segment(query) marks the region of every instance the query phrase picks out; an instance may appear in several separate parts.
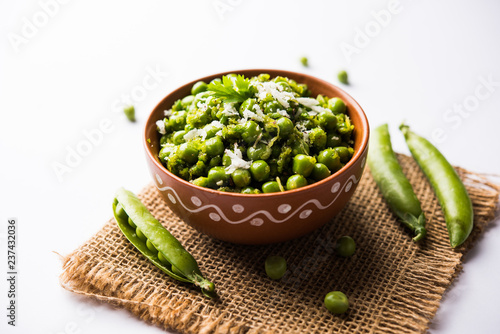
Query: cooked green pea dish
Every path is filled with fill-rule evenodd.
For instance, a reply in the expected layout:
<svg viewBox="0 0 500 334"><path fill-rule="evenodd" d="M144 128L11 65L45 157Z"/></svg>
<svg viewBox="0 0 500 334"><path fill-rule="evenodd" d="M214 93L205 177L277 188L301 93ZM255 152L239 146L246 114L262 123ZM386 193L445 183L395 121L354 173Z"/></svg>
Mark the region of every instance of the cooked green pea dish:
<svg viewBox="0 0 500 334"><path fill-rule="evenodd" d="M157 129L161 136L159 158L166 168L174 174L196 185L224 191L252 194L278 192L299 188L324 179L342 168L351 158L354 152L352 134L354 127L347 113L347 107L343 100L319 95L314 98L306 85L284 77L271 78L267 73L249 79L242 75L230 74L207 83L202 81L194 84L189 95L175 102L171 108L165 111L165 118L157 122Z"/></svg>

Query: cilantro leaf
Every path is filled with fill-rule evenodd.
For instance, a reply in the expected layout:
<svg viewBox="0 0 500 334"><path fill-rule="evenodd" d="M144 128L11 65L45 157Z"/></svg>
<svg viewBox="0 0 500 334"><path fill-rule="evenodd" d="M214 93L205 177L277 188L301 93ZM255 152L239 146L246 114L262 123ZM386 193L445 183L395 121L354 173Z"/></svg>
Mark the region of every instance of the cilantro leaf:
<svg viewBox="0 0 500 334"><path fill-rule="evenodd" d="M227 103L239 102L240 103L253 96L254 94L254 89L250 84L250 80L241 75L237 75L235 79L230 78L232 77L223 76L221 82L213 82L208 85L208 91L211 91L214 97L222 99Z"/></svg>

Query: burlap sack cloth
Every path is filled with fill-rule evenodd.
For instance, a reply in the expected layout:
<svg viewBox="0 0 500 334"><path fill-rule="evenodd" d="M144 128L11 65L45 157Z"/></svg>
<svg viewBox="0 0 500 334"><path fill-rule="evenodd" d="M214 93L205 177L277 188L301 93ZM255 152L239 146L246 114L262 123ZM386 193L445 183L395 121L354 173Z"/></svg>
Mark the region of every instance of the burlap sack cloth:
<svg viewBox="0 0 500 334"><path fill-rule="evenodd" d="M197 232L178 219L167 207L152 184L146 187L139 196L156 217L169 229L196 258L205 276L215 283L219 297L216 301L205 298L197 288L175 281L147 261L125 238L112 219L91 239L64 259L64 271L61 276L62 286L71 291L105 301L126 309L144 320L164 328L184 333L425 333L438 308L442 296L460 271L463 254L476 242L487 224L494 219L500 189L482 176L457 168L470 194L475 210L475 227L466 244L458 250L451 249L440 207L429 184L413 160L406 156L398 156L404 170L421 202L427 218L428 235L423 243L417 245L388 209L368 170L346 208L329 223L311 234L289 242L266 246L241 246L218 241ZM324 294L334 290L341 290L348 296L351 306L347 313L340 316L330 314L323 305ZM281 281L273 281L265 276L264 259L271 254L284 256L290 269ZM332 250L335 239L344 235L353 236L358 250L352 258L339 258Z"/></svg>

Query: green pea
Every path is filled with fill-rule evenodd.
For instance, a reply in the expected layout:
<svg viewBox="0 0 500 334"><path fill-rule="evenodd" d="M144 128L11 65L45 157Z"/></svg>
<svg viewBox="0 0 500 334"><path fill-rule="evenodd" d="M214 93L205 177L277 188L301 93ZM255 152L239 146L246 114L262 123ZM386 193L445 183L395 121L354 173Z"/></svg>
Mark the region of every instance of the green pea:
<svg viewBox="0 0 500 334"><path fill-rule="evenodd" d="M303 139L299 138L298 138L292 142L291 145L292 151L292 155L294 156L298 154L302 154L309 155L309 150L310 152L309 146Z"/></svg>
<svg viewBox="0 0 500 334"><path fill-rule="evenodd" d="M316 164L316 159L313 157L302 154L297 154L293 159L293 164L292 169L294 173L299 174L305 177L307 177L311 174L314 167L315 162Z"/></svg>
<svg viewBox="0 0 500 334"><path fill-rule="evenodd" d="M328 108L335 114L345 113L346 111L346 106L343 100L339 98L336 97L331 99L328 102Z"/></svg>
<svg viewBox="0 0 500 334"><path fill-rule="evenodd" d="M270 181L265 183L262 185L262 191L263 193L267 193L280 192L281 191L279 186L278 182L274 181Z"/></svg>
<svg viewBox="0 0 500 334"><path fill-rule="evenodd" d="M139 228L136 228L136 231L137 237L143 241L146 241L147 239L147 238Z"/></svg>
<svg viewBox="0 0 500 334"><path fill-rule="evenodd" d="M309 134L309 140L311 145L318 150L325 148L327 141L327 135L325 131L321 128L319 127L315 127L317 128L313 128Z"/></svg>
<svg viewBox="0 0 500 334"><path fill-rule="evenodd" d="M348 85L348 75L346 71L344 70L340 71L339 71L337 75L339 81L344 84Z"/></svg>
<svg viewBox="0 0 500 334"><path fill-rule="evenodd" d="M259 74L258 79L258 80L263 82L264 81L268 81L270 79L270 75L266 73L261 73L263 74Z"/></svg>
<svg viewBox="0 0 500 334"><path fill-rule="evenodd" d="M160 261L161 262L164 264L169 264L169 262L161 252L158 252L158 258Z"/></svg>
<svg viewBox="0 0 500 334"><path fill-rule="evenodd" d="M272 149L267 145L263 143L258 143L257 145L248 147L247 152L247 157L251 160L267 160L270 156L272 152Z"/></svg>
<svg viewBox="0 0 500 334"><path fill-rule="evenodd" d="M281 104L277 101L273 100L264 104L264 113L267 114L274 113L281 108Z"/></svg>
<svg viewBox="0 0 500 334"><path fill-rule="evenodd" d="M225 167L227 167L231 165L232 161L230 156L225 153L224 154L222 158L222 165Z"/></svg>
<svg viewBox="0 0 500 334"><path fill-rule="evenodd" d="M220 166L222 161L222 159L221 155L218 155L210 159L209 164L210 167Z"/></svg>
<svg viewBox="0 0 500 334"><path fill-rule="evenodd" d="M146 243L147 248L153 252L157 253L158 251L154 245L149 241L151 240L147 240Z"/></svg>
<svg viewBox="0 0 500 334"><path fill-rule="evenodd" d="M216 156L222 154L224 151L224 145L222 140L219 136L215 136L205 141L205 143L206 153L210 156Z"/></svg>
<svg viewBox="0 0 500 334"><path fill-rule="evenodd" d="M252 187L246 187L241 190L241 193L246 194L260 194L261 192L260 190Z"/></svg>
<svg viewBox="0 0 500 334"><path fill-rule="evenodd" d="M282 89L280 90L287 92L292 92L292 88L290 86L287 82L281 81L282 82L278 82L277 85L279 87L278 90Z"/></svg>
<svg viewBox="0 0 500 334"><path fill-rule="evenodd" d="M244 169L236 169L231 175L232 180L236 187L241 188L248 186L251 182L251 174L248 170Z"/></svg>
<svg viewBox="0 0 500 334"><path fill-rule="evenodd" d="M186 131L182 130L181 131L177 131L173 134L172 141L174 144L179 145L185 142L184 136L186 133Z"/></svg>
<svg viewBox="0 0 500 334"><path fill-rule="evenodd" d="M306 67L310 66L308 64L308 58L306 57L301 57L300 60L301 64L305 67Z"/></svg>
<svg viewBox="0 0 500 334"><path fill-rule="evenodd" d="M347 147L340 146L334 148L338 155L339 155L341 163L345 163L349 161L351 157L351 155Z"/></svg>
<svg viewBox="0 0 500 334"><path fill-rule="evenodd" d="M343 257L349 257L353 255L355 253L356 247L355 241L349 236L343 236L337 240L335 246L335 250L337 254Z"/></svg>
<svg viewBox="0 0 500 334"><path fill-rule="evenodd" d="M210 183L207 177L199 177L190 182L193 184L202 187L208 187Z"/></svg>
<svg viewBox="0 0 500 334"><path fill-rule="evenodd" d="M190 143L182 143L178 148L177 153L180 158L189 163L192 164L196 163L198 159L198 153L199 153L198 149L194 147L195 146Z"/></svg>
<svg viewBox="0 0 500 334"><path fill-rule="evenodd" d="M308 185L308 183L305 177L299 174L296 174L289 177L286 183L286 187L288 191L289 190L300 188Z"/></svg>
<svg viewBox="0 0 500 334"><path fill-rule="evenodd" d="M194 95L196 95L202 92L208 91L207 90L207 85L206 83L202 81L198 81L198 82L194 84L191 90L191 94Z"/></svg>
<svg viewBox="0 0 500 334"><path fill-rule="evenodd" d="M326 165L331 172L334 172L340 169L342 166L339 155L338 155L337 151L331 148L327 148L319 153L317 158L318 162L323 164Z"/></svg>
<svg viewBox="0 0 500 334"><path fill-rule="evenodd" d="M326 129L327 130L332 130L336 128L337 123L337 119L333 113L334 112L327 111L323 111L318 114L318 118L320 125Z"/></svg>
<svg viewBox="0 0 500 334"><path fill-rule="evenodd" d="M331 148L339 146L342 142L342 139L337 133L333 132L329 132L327 135L327 141L326 146Z"/></svg>
<svg viewBox="0 0 500 334"><path fill-rule="evenodd" d="M123 111L128 120L132 122L135 122L135 110L134 106L127 106L129 107L125 107Z"/></svg>
<svg viewBox="0 0 500 334"><path fill-rule="evenodd" d="M221 130L221 129L213 125L209 124L208 124L204 126L203 129L207 134L206 138L209 139L215 136L217 132Z"/></svg>
<svg viewBox="0 0 500 334"><path fill-rule="evenodd" d="M134 223L130 217L128 217L128 223L132 228L136 229L137 227L135 223Z"/></svg>
<svg viewBox="0 0 500 334"><path fill-rule="evenodd" d="M226 174L225 168L221 166L216 166L218 167L213 167L209 170L208 175L208 181L213 184L217 185L219 187L227 185L230 175Z"/></svg>
<svg viewBox="0 0 500 334"><path fill-rule="evenodd" d="M247 121L244 125L242 131L243 131L241 135L242 139L248 144L253 144L256 140L262 133L262 131L259 125L254 121Z"/></svg>
<svg viewBox="0 0 500 334"><path fill-rule="evenodd" d="M169 144L171 145L167 145L162 148L159 153L159 157L164 163L168 157L173 153L175 152L177 146Z"/></svg>
<svg viewBox="0 0 500 334"><path fill-rule="evenodd" d="M216 78L211 81L210 80L210 84L220 83L222 82L221 78Z"/></svg>
<svg viewBox="0 0 500 334"><path fill-rule="evenodd" d="M330 292L325 296L324 303L327 309L332 313L336 314L340 314L344 313L348 310L349 306L349 302L345 294L339 291L334 291Z"/></svg>
<svg viewBox="0 0 500 334"><path fill-rule="evenodd" d="M332 174L331 173L327 166L321 163L316 163L312 171L311 176L315 181L319 181L328 177Z"/></svg>
<svg viewBox="0 0 500 334"><path fill-rule="evenodd" d="M294 126L293 122L288 118L286 117L282 117L278 119L277 118L276 124L278 125L279 129L279 134L280 138L285 138L293 132Z"/></svg>
<svg viewBox="0 0 500 334"><path fill-rule="evenodd" d="M246 109L247 110L253 111L253 108L256 102L256 100L252 98L248 98L248 99L244 101L241 105L239 109L240 113L240 115L243 115L243 113Z"/></svg>
<svg viewBox="0 0 500 334"><path fill-rule="evenodd" d="M129 219L128 218L128 217L127 213L126 213L121 205L122 204L117 204L116 207L115 212L116 210L116 214L120 219L125 220Z"/></svg>
<svg viewBox="0 0 500 334"><path fill-rule="evenodd" d="M194 95L189 95L185 97L184 97L181 101L183 107L186 108L191 105L194 100Z"/></svg>
<svg viewBox="0 0 500 334"><path fill-rule="evenodd" d="M170 116L168 120L168 127L173 129L175 131L180 130L184 130L186 123L187 112L183 111L179 111L178 113Z"/></svg>
<svg viewBox="0 0 500 334"><path fill-rule="evenodd" d="M250 167L250 171L253 178L255 181L260 182L264 181L269 178L270 172L270 168L267 162L263 160L257 160L252 163Z"/></svg>
<svg viewBox="0 0 500 334"><path fill-rule="evenodd" d="M268 277L274 280L278 280L282 278L286 272L287 270L287 263L285 259L283 257L279 256L268 256L265 261L265 270Z"/></svg>
<svg viewBox="0 0 500 334"><path fill-rule="evenodd" d="M181 271L176 267L173 265L171 267L172 272L177 275L183 277L184 277L184 273L181 272L183 271Z"/></svg>

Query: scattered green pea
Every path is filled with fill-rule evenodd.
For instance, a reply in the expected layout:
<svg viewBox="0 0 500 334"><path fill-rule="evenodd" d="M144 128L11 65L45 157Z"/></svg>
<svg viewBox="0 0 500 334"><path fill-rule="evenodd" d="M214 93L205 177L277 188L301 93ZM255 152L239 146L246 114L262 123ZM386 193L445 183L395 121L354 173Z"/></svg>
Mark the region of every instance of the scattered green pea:
<svg viewBox="0 0 500 334"><path fill-rule="evenodd" d="M326 307L331 313L336 314L342 314L346 312L348 310L349 306L349 302L345 294L339 291L334 291L330 292L325 296L324 303Z"/></svg>
<svg viewBox="0 0 500 334"><path fill-rule="evenodd" d="M348 75L346 71L344 70L340 71L339 71L337 75L339 81L344 84L348 85Z"/></svg>
<svg viewBox="0 0 500 334"><path fill-rule="evenodd" d="M294 173L299 174L305 177L307 177L312 173L316 159L313 157L302 154L297 154L293 159L293 165L292 169Z"/></svg>
<svg viewBox="0 0 500 334"><path fill-rule="evenodd" d="M251 182L251 174L248 170L244 169L236 169L231 175L232 180L236 187L241 188L248 186Z"/></svg>
<svg viewBox="0 0 500 334"><path fill-rule="evenodd" d="M283 257L279 256L268 256L265 261L265 270L268 277L274 280L278 280L282 278L286 272L287 268L287 264L285 259Z"/></svg>
<svg viewBox="0 0 500 334"><path fill-rule="evenodd" d="M134 106L131 105L124 108L124 110L123 110L125 115L129 121L134 122L136 121L135 114L135 110Z"/></svg>
<svg viewBox="0 0 500 334"><path fill-rule="evenodd" d="M265 193L281 192L279 185L277 181L268 181L262 185L262 192Z"/></svg>
<svg viewBox="0 0 500 334"><path fill-rule="evenodd" d="M200 81L196 83L192 86L191 93L192 95L196 95L198 94L206 91L208 86L207 85L205 82L201 81Z"/></svg>
<svg viewBox="0 0 500 334"><path fill-rule="evenodd" d="M270 168L266 161L262 160L257 160L252 163L250 167L250 171L252 176L256 181L260 182L264 181L269 178L270 172Z"/></svg>
<svg viewBox="0 0 500 334"><path fill-rule="evenodd" d="M304 56L300 58L301 65L302 64L304 67L308 67L309 66L308 62L308 58Z"/></svg>
<svg viewBox="0 0 500 334"><path fill-rule="evenodd" d="M341 236L336 242L335 246L335 250L337 254L343 257L349 257L353 255L355 253L356 247L355 241L349 236Z"/></svg>
<svg viewBox="0 0 500 334"><path fill-rule="evenodd" d="M308 185L308 183L306 179L303 175L297 174L296 174L289 177L286 183L286 189L289 190L300 188Z"/></svg>

